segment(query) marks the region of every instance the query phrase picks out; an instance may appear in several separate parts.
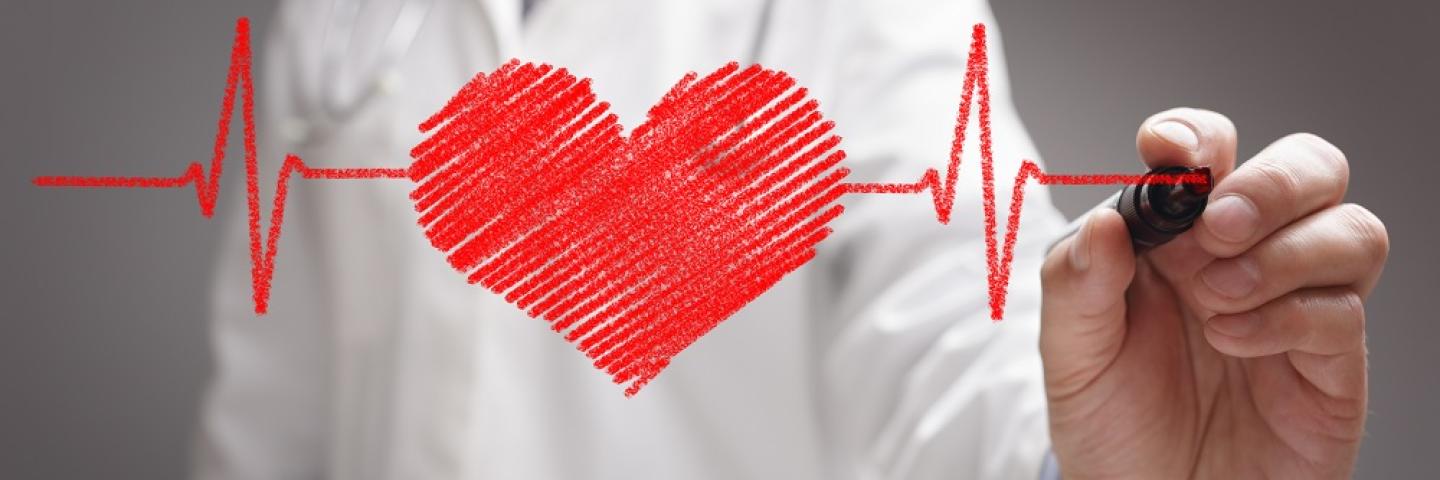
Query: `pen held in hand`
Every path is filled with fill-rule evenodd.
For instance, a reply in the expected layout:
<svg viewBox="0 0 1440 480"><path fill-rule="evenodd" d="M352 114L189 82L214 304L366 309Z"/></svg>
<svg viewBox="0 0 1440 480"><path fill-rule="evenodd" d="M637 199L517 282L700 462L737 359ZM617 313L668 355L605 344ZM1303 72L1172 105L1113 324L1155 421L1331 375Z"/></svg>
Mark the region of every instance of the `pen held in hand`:
<svg viewBox="0 0 1440 480"><path fill-rule="evenodd" d="M1127 225L1136 253L1141 253L1164 244L1191 228L1203 212L1214 183L1210 167L1192 167L1172 166L1152 169L1145 177L1160 175L1175 176L1192 175L1204 175L1206 182L1151 182L1143 181L1127 186L1072 222L1050 246L1050 250L1061 241L1075 234L1094 211L1101 209L1112 209L1118 211Z"/></svg>

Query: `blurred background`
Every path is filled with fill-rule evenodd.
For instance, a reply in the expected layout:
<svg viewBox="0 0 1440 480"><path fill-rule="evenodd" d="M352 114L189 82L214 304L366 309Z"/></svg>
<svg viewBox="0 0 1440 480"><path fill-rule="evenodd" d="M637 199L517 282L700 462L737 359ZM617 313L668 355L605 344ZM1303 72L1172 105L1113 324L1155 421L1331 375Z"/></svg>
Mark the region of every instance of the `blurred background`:
<svg viewBox="0 0 1440 480"><path fill-rule="evenodd" d="M155 1L108 2L5 0L0 25L5 74L0 76L0 136L6 149L0 168L0 273L0 478L183 478L187 468L192 425L210 363L205 315L220 221L199 217L192 190L152 191L43 190L29 185L40 174L179 174L187 162L208 159L235 17L252 16L257 44L264 36L275 2ZM1440 446L1439 324L1427 300L1440 278L1440 221L1431 192L1440 167L1429 143L1440 129L1440 6L1433 2L1320 0L1191 2L1107 0L1091 2L1011 1L994 4L1019 109L1051 172L1134 171L1134 129L1147 115L1174 106L1204 107L1225 113L1239 126L1241 158L1294 130L1318 133L1347 151L1353 172L1348 200L1368 206L1387 223L1393 246L1385 277L1370 301L1371 416L1357 474L1359 478L1434 478ZM1052 191L1058 206L1073 218L1110 193L1106 187L1067 187ZM240 201L241 175L226 175L221 203Z"/></svg>

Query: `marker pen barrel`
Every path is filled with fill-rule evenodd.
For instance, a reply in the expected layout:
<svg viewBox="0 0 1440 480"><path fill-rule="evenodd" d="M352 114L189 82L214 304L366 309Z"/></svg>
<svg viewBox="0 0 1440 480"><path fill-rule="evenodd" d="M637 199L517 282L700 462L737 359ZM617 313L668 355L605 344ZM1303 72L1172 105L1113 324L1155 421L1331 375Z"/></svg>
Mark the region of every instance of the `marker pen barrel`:
<svg viewBox="0 0 1440 480"><path fill-rule="evenodd" d="M1206 181L1202 183L1149 183L1144 181L1134 185L1128 185L1095 208L1073 221L1066 229L1064 233L1051 243L1050 250L1062 240L1076 233L1093 212L1100 209L1112 209L1118 211L1127 225L1136 253L1140 253L1163 244L1191 228L1204 210L1214 180L1208 167L1184 167L1174 166L1153 169L1144 176L1198 174L1205 175Z"/></svg>

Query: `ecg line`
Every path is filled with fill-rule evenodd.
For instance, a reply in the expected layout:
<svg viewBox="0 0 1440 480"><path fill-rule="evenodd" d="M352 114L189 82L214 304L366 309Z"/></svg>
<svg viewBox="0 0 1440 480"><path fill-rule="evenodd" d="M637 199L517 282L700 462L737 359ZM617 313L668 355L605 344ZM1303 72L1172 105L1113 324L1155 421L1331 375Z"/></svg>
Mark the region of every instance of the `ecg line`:
<svg viewBox="0 0 1440 480"><path fill-rule="evenodd" d="M955 200L955 192L973 97L978 89L982 197L986 250L988 295L992 320L999 321L1003 317L1026 182L1033 177L1041 185L1081 185L1202 184L1210 182L1205 175L1196 173L1143 175L1135 174L1051 174L1043 172L1037 163L1024 159L1015 177L1002 251L998 252L997 220L990 113L991 107L988 78L988 57L984 24L976 24L972 31L972 39L947 169L943 179L935 168L927 169L918 181L911 183L850 183L844 185L847 193L917 194L928 190L931 194L938 221L943 224L949 224Z"/></svg>
<svg viewBox="0 0 1440 480"><path fill-rule="evenodd" d="M249 19L238 19L209 171L198 162L191 162L181 175L154 177L132 176L42 176L32 179L35 185L45 187L141 188L175 188L194 187L202 216L212 218L217 201L236 92L242 87L241 102L253 298L257 315L266 313L290 178L298 173L301 179L324 180L373 179L410 179L410 168L319 168L306 165L300 157L288 154L278 171L268 231L262 233L253 101L252 56ZM1014 182L1003 248L998 235L991 136L987 54L984 24L974 26L948 167L943 177L935 168L927 169L917 182L905 183L842 183L844 193L869 194L915 194L930 191L939 223L950 223L966 131L970 120L972 100L979 105L978 115L989 304L993 320L1002 319L1026 182L1032 178L1041 185L1129 185L1145 183L1178 184L1203 183L1209 181L1201 174L1138 175L1132 174L1048 174L1032 161L1022 161Z"/></svg>
<svg viewBox="0 0 1440 480"><path fill-rule="evenodd" d="M318 168L307 166L300 157L288 154L280 168L276 182L269 230L262 240L253 100L252 58L248 17L237 20L236 31L208 177L200 162L192 162L181 175L172 177L84 176L41 176L32 180L35 185L45 187L154 188L181 188L193 185L202 216L212 218L218 196L228 136L237 88L243 83L242 105L243 145L245 159L249 234L253 299L256 313L263 315L267 310L275 256L283 222L289 179L296 172L304 179L353 179L408 178L406 168Z"/></svg>

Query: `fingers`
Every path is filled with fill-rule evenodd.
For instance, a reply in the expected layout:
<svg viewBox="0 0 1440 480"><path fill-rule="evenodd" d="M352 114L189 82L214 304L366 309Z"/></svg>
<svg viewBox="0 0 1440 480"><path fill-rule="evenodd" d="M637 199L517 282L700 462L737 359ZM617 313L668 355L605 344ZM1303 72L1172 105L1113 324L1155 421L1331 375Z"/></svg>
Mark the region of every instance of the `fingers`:
<svg viewBox="0 0 1440 480"><path fill-rule="evenodd" d="M1042 314L1041 349L1047 381L1052 394L1063 395L1068 390L1082 387L1118 354L1125 335L1125 293L1135 272L1135 257L1124 221L1116 211L1101 209L1092 214L1078 233L1064 241L1051 251L1042 270Z"/></svg>
<svg viewBox="0 0 1440 480"><path fill-rule="evenodd" d="M1355 351L1362 347L1365 317L1361 298L1353 289L1346 287L1328 287L1301 290L1284 295L1253 310L1236 314L1217 315L1206 322L1205 333L1208 341L1219 351L1228 355L1247 358L1272 355L1293 350L1322 355L1334 355Z"/></svg>
<svg viewBox="0 0 1440 480"><path fill-rule="evenodd" d="M1206 322L1204 332L1207 342L1222 354L1245 358L1256 358L1285 353L1297 372L1323 393L1334 398L1364 397L1365 379L1365 315L1361 296L1350 287L1329 287L1292 292L1251 311L1237 314L1215 316Z"/></svg>
<svg viewBox="0 0 1440 480"><path fill-rule="evenodd" d="M1389 248L1388 237L1383 224L1367 210L1352 203L1318 212L1285 227L1248 251L1236 257L1217 259L1198 271L1193 296L1201 306L1221 314L1244 312L1255 308L1291 291L1305 287L1352 286L1363 297L1367 296L1378 278Z"/></svg>
<svg viewBox="0 0 1440 480"><path fill-rule="evenodd" d="M1137 148L1142 160L1150 168L1165 166L1209 166L1217 179L1223 178L1233 170L1236 160L1236 131L1232 122L1224 116L1212 111L1188 108L1176 108L1153 115L1141 124L1136 140Z"/></svg>
<svg viewBox="0 0 1440 480"><path fill-rule="evenodd" d="M1194 230L1199 244L1208 252L1219 257L1230 257L1246 250L1276 230L1312 212L1339 203L1345 194L1349 171L1347 162L1340 150L1319 137L1308 134L1294 134L1277 141L1218 183L1210 196L1210 202Z"/></svg>

